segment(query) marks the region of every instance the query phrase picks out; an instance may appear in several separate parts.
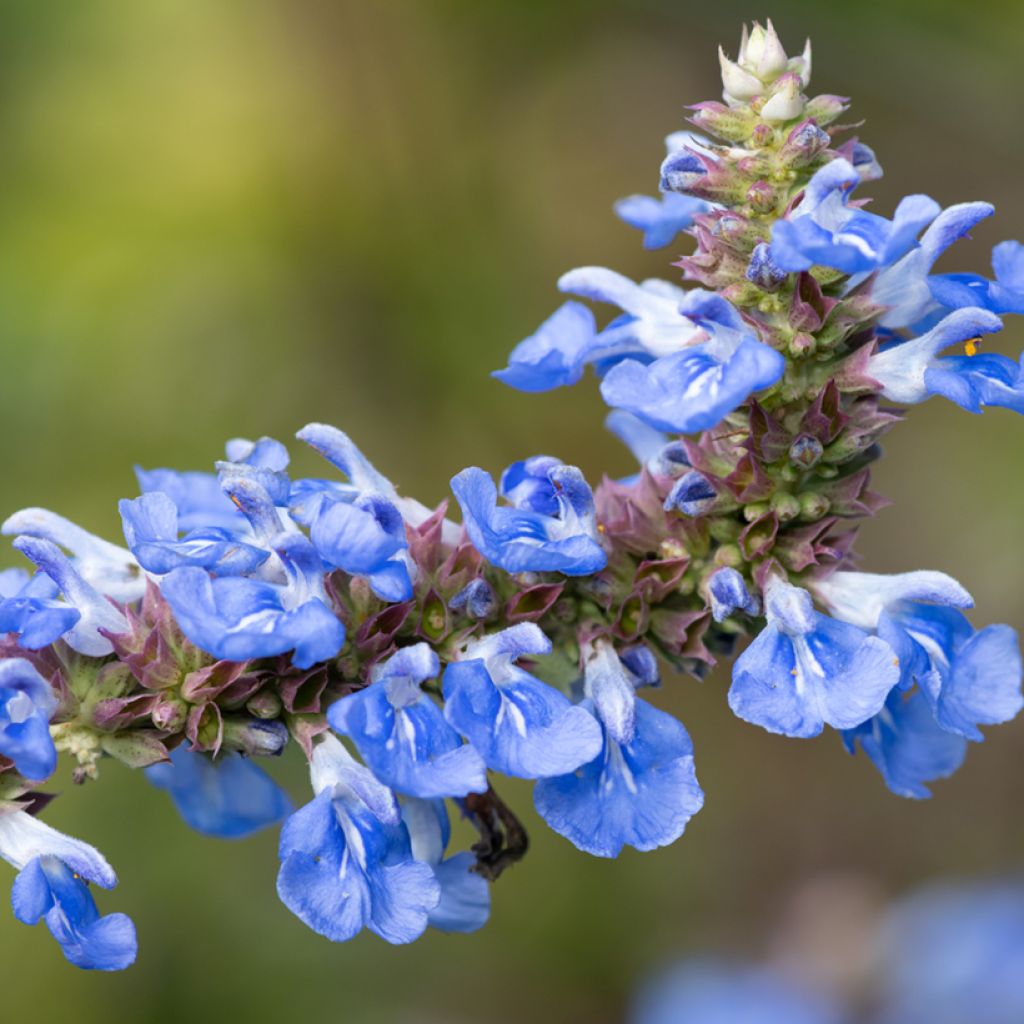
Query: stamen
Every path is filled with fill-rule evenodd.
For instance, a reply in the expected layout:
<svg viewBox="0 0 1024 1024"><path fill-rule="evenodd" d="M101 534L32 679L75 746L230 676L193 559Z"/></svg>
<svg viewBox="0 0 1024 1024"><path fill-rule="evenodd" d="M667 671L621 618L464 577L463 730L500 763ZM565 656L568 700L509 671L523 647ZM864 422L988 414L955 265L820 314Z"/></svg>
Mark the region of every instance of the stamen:
<svg viewBox="0 0 1024 1024"><path fill-rule="evenodd" d="M982 341L981 336L969 339L964 342L965 354L969 357L975 356Z"/></svg>

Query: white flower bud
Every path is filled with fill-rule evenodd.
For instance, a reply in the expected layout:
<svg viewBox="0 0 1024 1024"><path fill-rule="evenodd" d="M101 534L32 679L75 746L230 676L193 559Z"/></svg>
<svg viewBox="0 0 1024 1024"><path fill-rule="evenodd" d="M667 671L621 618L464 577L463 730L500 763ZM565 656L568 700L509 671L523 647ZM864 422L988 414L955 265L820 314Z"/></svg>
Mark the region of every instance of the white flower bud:
<svg viewBox="0 0 1024 1024"><path fill-rule="evenodd" d="M760 112L762 119L771 122L784 122L796 119L804 113L805 100L801 92L801 84L799 76L793 72L783 76L777 81L770 99L765 103Z"/></svg>
<svg viewBox="0 0 1024 1024"><path fill-rule="evenodd" d="M770 19L767 20L767 29L756 23L751 33L745 56L740 62L744 67L763 81L770 82L787 70L788 59Z"/></svg>
<svg viewBox="0 0 1024 1024"><path fill-rule="evenodd" d="M720 46L719 53L723 85L727 101L731 100L742 101L751 99L761 94L764 90L764 85L756 76L745 70L725 56L724 52Z"/></svg>

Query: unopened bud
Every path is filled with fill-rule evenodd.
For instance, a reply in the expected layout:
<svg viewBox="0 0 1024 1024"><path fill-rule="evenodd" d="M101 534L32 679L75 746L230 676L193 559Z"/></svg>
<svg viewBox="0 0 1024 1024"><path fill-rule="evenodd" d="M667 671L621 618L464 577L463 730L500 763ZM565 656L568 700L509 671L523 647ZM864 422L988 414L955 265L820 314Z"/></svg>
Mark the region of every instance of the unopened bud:
<svg viewBox="0 0 1024 1024"><path fill-rule="evenodd" d="M276 720L266 721L258 719L225 717L223 721L223 746L251 756L275 756L281 754L288 740L288 730L282 722Z"/></svg>
<svg viewBox="0 0 1024 1024"><path fill-rule="evenodd" d="M789 458L791 462L805 469L811 469L820 459L823 452L823 447L820 441L811 435L802 434L795 439L789 448Z"/></svg>
<svg viewBox="0 0 1024 1024"><path fill-rule="evenodd" d="M704 475L696 471L690 471L683 476L673 485L663 505L666 511L676 510L687 516L692 517L703 515L711 508L717 496L715 489Z"/></svg>
<svg viewBox="0 0 1024 1024"><path fill-rule="evenodd" d="M772 497L771 502L771 507L776 513L780 521L786 522L796 518L801 513L801 507L800 503L793 495L783 491L775 493Z"/></svg>
<svg viewBox="0 0 1024 1024"><path fill-rule="evenodd" d="M803 116L806 102L801 92L801 84L799 76L795 74L786 74L779 78L773 87L772 95L760 110L760 116L764 121L777 123L786 122Z"/></svg>
<svg viewBox="0 0 1024 1024"><path fill-rule="evenodd" d="M813 335L803 332L798 332L789 342L789 351L794 358L801 359L814 354L817 349L817 340Z"/></svg>
<svg viewBox="0 0 1024 1024"><path fill-rule="evenodd" d="M828 497L816 492L806 492L799 497L800 509L800 518L806 521L817 521L826 515L831 507Z"/></svg>
<svg viewBox="0 0 1024 1024"><path fill-rule="evenodd" d="M189 707L180 697L162 693L151 712L151 719L155 728L161 731L172 732L178 732L182 730L187 718Z"/></svg>
<svg viewBox="0 0 1024 1024"><path fill-rule="evenodd" d="M246 704L246 710L256 718L266 720L274 719L280 716L283 707L280 697L270 689L260 691L249 699Z"/></svg>
<svg viewBox="0 0 1024 1024"><path fill-rule="evenodd" d="M746 197L747 201L756 212L767 213L774 209L777 202L777 195L775 190L767 181L757 181L748 188Z"/></svg>

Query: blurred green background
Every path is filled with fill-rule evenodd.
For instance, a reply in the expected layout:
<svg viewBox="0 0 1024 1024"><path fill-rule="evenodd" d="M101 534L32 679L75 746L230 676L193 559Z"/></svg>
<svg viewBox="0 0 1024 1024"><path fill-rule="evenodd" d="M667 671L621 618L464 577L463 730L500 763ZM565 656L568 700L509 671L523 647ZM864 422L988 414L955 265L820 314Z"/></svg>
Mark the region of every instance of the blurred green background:
<svg viewBox="0 0 1024 1024"><path fill-rule="evenodd" d="M776 0L771 8L733 0L361 0L95 0L89 4L0 2L0 424L3 440L2 511L43 504L115 539L117 498L135 494L131 465L206 468L229 436L288 436L310 419L342 425L406 492L435 503L453 472L471 463L496 469L525 454L551 450L595 477L627 470L630 459L600 428L603 410L592 381L570 392L528 397L503 388L487 376L557 303L556 275L581 263L607 264L631 276L675 273L610 214L615 197L655 189L664 134L684 126L684 105L718 94L717 44L735 54L742 20L771 14L791 51L813 36L816 90L846 94L888 173L872 190L883 213L905 192L925 191L944 203L986 197L1001 213L947 258L943 269L983 269L992 243L1024 234L1021 40L1024 6L980 0L830 4ZM605 864L540 829L524 786L510 793L533 827L533 852L495 887L492 923L474 938L431 934L409 948L391 948L371 935L338 947L309 933L275 899L275 836L226 845L187 832L164 797L118 765L51 807L48 820L99 845L119 870L122 886L100 903L135 917L142 946L137 966L120 976L87 975L67 966L43 928L28 930L0 912L0 982L6 1019L109 1021L323 1019L362 1022L617 1021L634 982L677 950L749 948L800 879L819 872L856 870L892 893L939 874L1001 871L1024 864L1024 722L997 730L929 803L891 797L863 757L846 758L833 734L807 744L769 736L729 715L721 674L702 684L674 679L658 699L691 729L708 804L674 848ZM977 595L977 621L1024 622L1023 423L1004 411L975 418L937 399L891 436L876 481L897 503L861 532L865 567L882 572L929 566L954 573ZM294 758L278 772L304 801L302 768ZM1024 332L1012 324L998 346L1016 353Z"/></svg>

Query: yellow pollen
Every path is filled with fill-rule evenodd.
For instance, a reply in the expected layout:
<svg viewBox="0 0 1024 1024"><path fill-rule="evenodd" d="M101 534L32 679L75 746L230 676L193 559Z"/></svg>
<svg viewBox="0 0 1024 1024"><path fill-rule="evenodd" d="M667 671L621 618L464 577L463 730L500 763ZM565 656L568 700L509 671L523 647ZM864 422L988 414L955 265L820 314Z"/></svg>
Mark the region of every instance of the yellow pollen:
<svg viewBox="0 0 1024 1024"><path fill-rule="evenodd" d="M603 534L606 533L606 528L604 524L600 523L596 525L598 532Z"/></svg>
<svg viewBox="0 0 1024 1024"><path fill-rule="evenodd" d="M965 352L968 357L972 357L976 355L982 339L979 337L967 339L964 343Z"/></svg>
<svg viewBox="0 0 1024 1024"><path fill-rule="evenodd" d="M791 668L790 674L794 677L798 676L798 672L797 668L793 668L792 670Z"/></svg>
<svg viewBox="0 0 1024 1024"><path fill-rule="evenodd" d="M893 660L893 665L897 667L899 667L900 663L900 659L898 657L894 657Z"/></svg>

